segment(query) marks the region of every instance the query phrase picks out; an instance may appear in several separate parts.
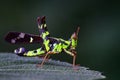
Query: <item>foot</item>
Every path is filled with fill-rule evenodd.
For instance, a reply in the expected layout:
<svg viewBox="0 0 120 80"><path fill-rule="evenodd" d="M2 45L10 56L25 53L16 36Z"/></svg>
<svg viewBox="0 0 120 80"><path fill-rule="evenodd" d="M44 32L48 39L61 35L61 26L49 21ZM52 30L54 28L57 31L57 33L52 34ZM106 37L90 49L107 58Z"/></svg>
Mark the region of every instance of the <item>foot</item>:
<svg viewBox="0 0 120 80"><path fill-rule="evenodd" d="M73 68L75 70L79 70L79 68L80 64L76 64L78 65L74 65Z"/></svg>
<svg viewBox="0 0 120 80"><path fill-rule="evenodd" d="M36 67L38 67L42 68L44 66L40 64L36 64Z"/></svg>

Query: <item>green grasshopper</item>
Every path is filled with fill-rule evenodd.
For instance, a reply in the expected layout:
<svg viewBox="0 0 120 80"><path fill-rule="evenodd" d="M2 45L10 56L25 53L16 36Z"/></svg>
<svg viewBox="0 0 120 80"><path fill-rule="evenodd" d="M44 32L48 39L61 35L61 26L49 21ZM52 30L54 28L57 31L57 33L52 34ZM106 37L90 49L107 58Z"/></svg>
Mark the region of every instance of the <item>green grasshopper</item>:
<svg viewBox="0 0 120 80"><path fill-rule="evenodd" d="M44 57L42 63L38 65L40 66L44 66L43 65L45 61L48 57L49 55L54 54L58 54L62 52L65 52L70 55L73 56L73 67L75 66L76 56L76 49L78 37L78 33L80 29L80 27L77 28L76 32L74 32L71 36L69 40L65 40L61 38L50 37L50 33L48 31L45 19L45 16L41 17L38 17L37 20L38 28L40 33L38 34L40 35L26 34L28 33L18 32L10 32L6 35L5 40L10 43L14 44L25 43L42 43L42 46L40 48L33 50L29 51L24 48L25 47L21 47L19 48L14 50L14 54L15 53L20 56L29 57L35 57L37 56L42 57L40 56Z"/></svg>

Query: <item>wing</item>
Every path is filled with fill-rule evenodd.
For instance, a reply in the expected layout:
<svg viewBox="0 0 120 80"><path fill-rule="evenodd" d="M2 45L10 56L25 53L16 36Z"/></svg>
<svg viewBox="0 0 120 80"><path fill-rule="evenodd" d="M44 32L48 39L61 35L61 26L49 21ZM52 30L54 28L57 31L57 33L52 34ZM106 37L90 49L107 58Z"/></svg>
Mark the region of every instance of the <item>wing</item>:
<svg viewBox="0 0 120 80"><path fill-rule="evenodd" d="M5 40L10 43L14 44L25 43L43 43L43 39L38 35L34 35L20 32L10 32L5 36Z"/></svg>

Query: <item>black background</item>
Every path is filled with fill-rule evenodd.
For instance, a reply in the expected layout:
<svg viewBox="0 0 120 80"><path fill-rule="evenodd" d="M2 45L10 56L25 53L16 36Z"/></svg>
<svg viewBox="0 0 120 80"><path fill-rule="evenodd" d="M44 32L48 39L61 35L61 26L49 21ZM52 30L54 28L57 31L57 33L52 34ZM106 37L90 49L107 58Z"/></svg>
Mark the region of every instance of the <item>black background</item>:
<svg viewBox="0 0 120 80"><path fill-rule="evenodd" d="M77 59L76 63L80 64L81 66L85 66L95 70L101 71L107 78L104 80L119 80L119 69L120 65L119 62L120 58L120 53L119 48L120 42L120 3L116 0L72 0L42 0L12 0L3 0L5 1L0 1L0 52L11 52L16 48L21 47L19 46L24 46L28 49L35 49L41 46L39 44L21 45L12 45L4 41L4 37L7 32L12 31L26 32L27 33L37 34L39 33L37 28L36 19L38 16L42 16L45 15L47 19L47 25L51 36L64 38L65 39L69 39L71 35L76 29L78 25L79 25L81 29L79 35L78 45L77 50L78 51L77 55ZM71 63L72 61L72 57L64 53L63 53L59 55L53 55L52 58L57 60L66 61Z"/></svg>

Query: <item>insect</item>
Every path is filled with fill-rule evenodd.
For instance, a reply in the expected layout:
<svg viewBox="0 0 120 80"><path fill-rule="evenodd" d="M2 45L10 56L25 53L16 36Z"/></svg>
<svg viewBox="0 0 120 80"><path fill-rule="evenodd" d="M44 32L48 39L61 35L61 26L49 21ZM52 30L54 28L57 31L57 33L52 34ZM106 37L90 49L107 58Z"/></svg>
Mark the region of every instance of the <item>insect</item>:
<svg viewBox="0 0 120 80"><path fill-rule="evenodd" d="M41 16L43 17L38 17L37 20L38 27L39 31L39 35L27 34L28 33L18 32L10 32L5 36L5 40L10 43L15 44L26 43L30 44L31 43L41 43L41 47L37 49L33 50L29 50L31 51L25 49L24 47L20 47L20 48L14 50L14 53L20 56L29 57L37 57L35 56L42 57L40 56L44 57L42 63L37 65L42 66L43 66L43 65L45 61L49 56L49 55L54 54L58 54L62 52L65 52L70 55L73 56L73 67L75 66L76 56L77 52L76 51L77 42L78 38L78 33L80 29L80 27L78 27L76 31L72 34L69 40L65 40L61 38L59 38L51 37L49 32L48 31L46 23L45 16Z"/></svg>

